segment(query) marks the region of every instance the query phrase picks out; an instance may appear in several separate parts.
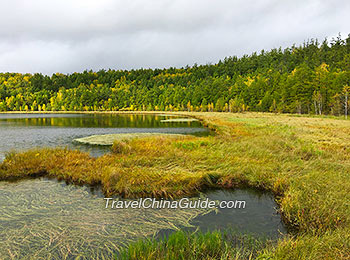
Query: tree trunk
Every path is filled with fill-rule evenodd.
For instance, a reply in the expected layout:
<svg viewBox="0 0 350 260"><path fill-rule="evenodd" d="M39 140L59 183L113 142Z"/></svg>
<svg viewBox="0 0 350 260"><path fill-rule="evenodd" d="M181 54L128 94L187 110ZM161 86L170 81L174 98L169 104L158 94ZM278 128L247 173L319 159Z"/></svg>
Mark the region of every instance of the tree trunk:
<svg viewBox="0 0 350 260"><path fill-rule="evenodd" d="M318 113L317 108L317 104L315 99L314 101L314 105L315 111L316 116Z"/></svg>
<svg viewBox="0 0 350 260"><path fill-rule="evenodd" d="M344 109L345 111L344 110L345 118L346 119L347 119L348 109L348 93L345 94L345 100Z"/></svg>

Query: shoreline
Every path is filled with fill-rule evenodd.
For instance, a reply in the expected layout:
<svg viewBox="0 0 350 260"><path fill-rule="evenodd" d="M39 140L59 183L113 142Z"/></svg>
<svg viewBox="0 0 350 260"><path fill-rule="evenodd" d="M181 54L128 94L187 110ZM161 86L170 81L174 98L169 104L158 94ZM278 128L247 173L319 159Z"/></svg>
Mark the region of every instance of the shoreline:
<svg viewBox="0 0 350 260"><path fill-rule="evenodd" d="M210 112L204 111L206 112L200 111L99 111L95 111L0 111L0 115L3 114L136 114L141 115L145 114L156 115L164 115L169 116L173 115L180 116L187 116L196 118L200 120L202 119L195 117L201 115L211 114L234 115L250 115L271 117L278 116L287 117L304 118L327 119L350 121L350 116L347 120L342 114L341 116L329 115L304 114L292 113L284 113L262 112L251 111L237 112Z"/></svg>

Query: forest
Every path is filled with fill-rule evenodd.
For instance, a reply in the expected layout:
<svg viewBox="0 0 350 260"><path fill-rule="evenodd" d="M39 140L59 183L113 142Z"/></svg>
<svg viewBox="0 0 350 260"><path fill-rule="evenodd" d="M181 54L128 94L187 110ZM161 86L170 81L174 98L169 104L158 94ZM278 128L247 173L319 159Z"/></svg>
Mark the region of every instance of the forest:
<svg viewBox="0 0 350 260"><path fill-rule="evenodd" d="M322 43L315 39L309 40L300 45L295 45L284 49L280 48L267 51L263 50L258 53L254 52L250 55L228 57L215 64L196 65L179 68L153 69L85 71L81 73L64 74L56 73L51 76L40 74L0 73L0 111L147 111L155 110L166 111L216 111L235 112L252 111L286 113L340 115L348 115L350 84L350 34L344 40L340 35L330 40L325 39Z"/></svg>

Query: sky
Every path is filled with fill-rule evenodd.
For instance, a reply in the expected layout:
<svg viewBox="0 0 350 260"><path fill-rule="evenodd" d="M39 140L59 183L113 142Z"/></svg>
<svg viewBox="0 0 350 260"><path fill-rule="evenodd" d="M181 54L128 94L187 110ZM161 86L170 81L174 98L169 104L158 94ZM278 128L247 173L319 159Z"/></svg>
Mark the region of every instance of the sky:
<svg viewBox="0 0 350 260"><path fill-rule="evenodd" d="M293 44L301 44L308 39L316 38L322 41L327 37L331 39L340 33L345 39L350 32L350 0L200 0L22 0L0 0L1 11L0 20L0 72L11 72L52 74L57 72L66 73L80 72L84 70L156 68L173 67L182 67L187 65L215 63L227 56L240 56L279 47L289 47Z"/></svg>

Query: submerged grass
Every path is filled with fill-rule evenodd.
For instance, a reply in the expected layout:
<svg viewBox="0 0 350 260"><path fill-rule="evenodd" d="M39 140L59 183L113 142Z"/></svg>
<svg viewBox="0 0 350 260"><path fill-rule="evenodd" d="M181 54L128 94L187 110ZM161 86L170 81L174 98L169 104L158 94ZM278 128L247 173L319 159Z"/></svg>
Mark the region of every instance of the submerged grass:
<svg viewBox="0 0 350 260"><path fill-rule="evenodd" d="M156 210L146 209L129 209L118 210L105 208L105 201L99 196L91 194L88 187L84 186L79 187L44 179L32 179L14 183L0 182L0 224L0 259L29 260L43 259L47 260L82 259L112 259L115 253L130 242L143 237L151 236L163 229L178 229L182 227L191 227L189 222L198 215L205 214L210 210L202 209L179 209L175 211L171 209L160 209Z"/></svg>
<svg viewBox="0 0 350 260"><path fill-rule="evenodd" d="M271 191L275 194L285 221L299 231L297 236L279 242L277 246L270 247L261 252L261 257L272 259L315 259L314 256L319 259L350 259L349 251L350 225L350 145L350 121L326 118L295 117L288 115L277 115L258 113L237 114L227 113L174 113L195 117L217 132L217 136L200 137L184 136L175 138L159 137L150 137L116 142L113 147L114 153L95 159L82 152L59 149L40 149L9 155L0 166L0 179L4 180L42 174L76 183L101 184L106 194L119 194L125 197L149 196L174 198L189 195L193 195L204 189L212 187L221 187L230 188L248 186Z"/></svg>

